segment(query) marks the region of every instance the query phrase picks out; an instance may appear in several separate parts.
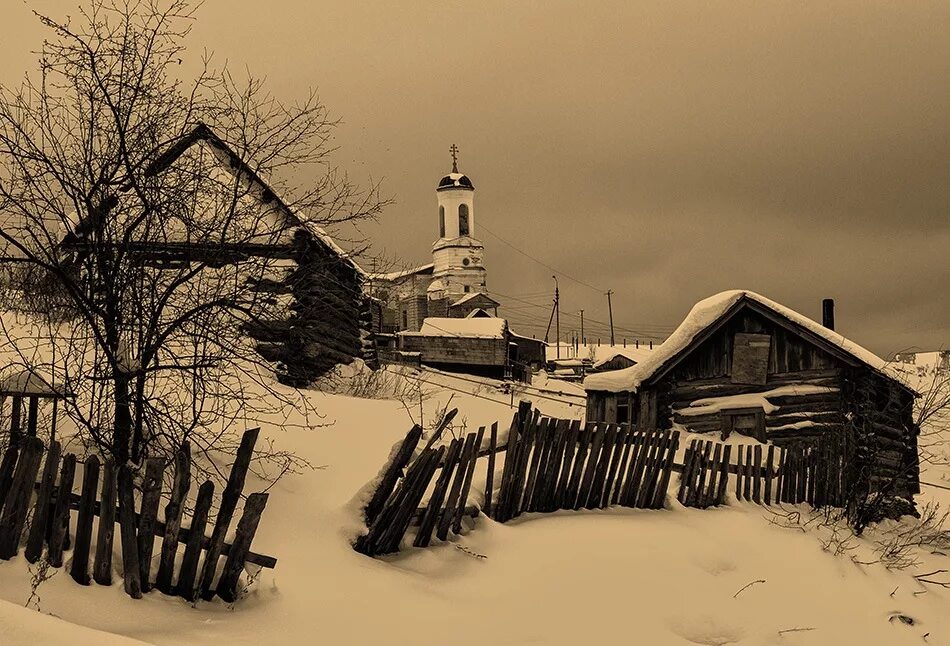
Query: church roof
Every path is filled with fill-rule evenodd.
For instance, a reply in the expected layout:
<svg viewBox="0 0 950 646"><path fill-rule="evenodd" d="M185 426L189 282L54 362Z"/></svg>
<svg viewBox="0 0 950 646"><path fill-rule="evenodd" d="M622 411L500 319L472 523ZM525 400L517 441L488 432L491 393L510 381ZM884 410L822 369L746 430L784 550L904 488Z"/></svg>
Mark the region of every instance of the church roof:
<svg viewBox="0 0 950 646"><path fill-rule="evenodd" d="M393 281L413 275L422 274L431 274L434 267L433 262L413 268L386 273L374 273L367 275L371 280L388 281Z"/></svg>
<svg viewBox="0 0 950 646"><path fill-rule="evenodd" d="M450 305L452 307L460 306L472 300L480 297L484 301L488 301L496 305L496 306L501 304L483 292L474 292L472 293L466 294Z"/></svg>
<svg viewBox="0 0 950 646"><path fill-rule="evenodd" d="M437 189L437 191L456 189L474 190L474 186L470 179L466 175L456 172L452 172L442 178L439 182Z"/></svg>

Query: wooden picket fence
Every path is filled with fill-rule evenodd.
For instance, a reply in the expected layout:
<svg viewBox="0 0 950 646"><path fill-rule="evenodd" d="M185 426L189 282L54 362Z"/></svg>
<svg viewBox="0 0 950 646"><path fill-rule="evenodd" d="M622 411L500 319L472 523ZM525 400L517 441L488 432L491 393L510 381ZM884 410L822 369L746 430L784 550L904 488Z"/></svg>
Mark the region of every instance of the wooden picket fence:
<svg viewBox="0 0 950 646"><path fill-rule="evenodd" d="M463 516L484 514L500 522L508 522L524 513L603 508L614 505L642 509L663 508L673 472L680 473L676 498L682 505L704 509L725 503L732 482L736 499L764 505L806 502L816 507L844 505L848 486L848 446L838 433L811 443L791 443L779 448L773 445L729 445L703 439L690 440L682 464L675 462L681 434L676 430L637 429L627 425L591 423L545 417L522 401L512 420L506 445L497 446L497 423L492 425L487 449L482 447L485 427L437 448L433 447L457 411L451 412L416 456L423 430L416 425L394 452L364 512L368 532L357 539L354 549L371 556L396 552L412 524L419 525L413 545L420 548L429 545L433 534L445 541L450 531L459 534ZM478 460L487 457L483 503L480 508L467 504ZM497 500L493 502L497 455L504 453ZM428 503L420 507L430 489Z"/></svg>
<svg viewBox="0 0 950 646"><path fill-rule="evenodd" d="M675 465L682 472L677 498L684 506L703 508L724 504L729 486L729 474L735 475L734 489L736 499L765 505L776 503L808 503L815 507L843 507L846 503L849 485L849 459L847 439L838 434L829 434L819 439L807 442L792 442L781 448L771 445L742 445L732 446L706 440L692 440L686 452L683 466ZM736 463L730 461L733 448L736 454Z"/></svg>
<svg viewBox="0 0 950 646"><path fill-rule="evenodd" d="M111 585L114 526L119 523L124 590L135 599L154 587L165 594L180 596L190 601L211 599L216 595L229 602L237 598L240 575L246 563L273 569L277 559L252 552L250 548L269 494L252 492L247 498L232 543L224 542L241 496L259 429L250 430L244 434L220 502L210 538L205 535L214 494L214 484L207 480L199 488L188 528L181 527L190 486L191 455L187 441L175 458L174 483L164 509L164 520L158 519L165 467L162 458L147 459L137 513L132 470L124 465L117 468L112 459L89 455L82 464L82 483L78 495L73 490L78 459L71 452L62 457L60 443L54 440L46 450L40 438L29 436L7 447L0 462L0 560L16 557L25 536L25 558L33 564L42 558L45 544L47 561L55 568L63 567L65 550L72 548L71 577L82 585L90 585L90 556L92 560L92 580L101 585ZM158 568L153 579L152 568L156 537L160 537ZM76 511L75 534L71 536L71 512ZM221 557L225 559L223 568L218 568ZM179 543L185 546L179 558Z"/></svg>
<svg viewBox="0 0 950 646"><path fill-rule="evenodd" d="M663 504L679 442L679 431L636 431L628 425L588 424L582 429L580 422L542 417L523 406L515 416L510 430L497 507L492 510L494 520L505 522L525 512L551 512L559 509L604 508L611 505L639 508L661 508Z"/></svg>

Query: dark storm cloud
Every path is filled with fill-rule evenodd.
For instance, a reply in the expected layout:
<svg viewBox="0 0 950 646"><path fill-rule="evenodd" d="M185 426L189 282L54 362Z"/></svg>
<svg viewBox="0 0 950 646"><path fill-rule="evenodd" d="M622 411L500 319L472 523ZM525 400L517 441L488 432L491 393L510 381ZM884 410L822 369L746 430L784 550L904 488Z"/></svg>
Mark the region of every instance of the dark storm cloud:
<svg viewBox="0 0 950 646"><path fill-rule="evenodd" d="M482 224L490 289L535 303L508 300L514 322L541 335L548 320L540 290L554 288L550 270L527 259L488 234L488 230L597 289L560 278L565 314L562 333L577 327L580 308L595 322L608 319L602 290L615 290L615 318L627 337L675 326L694 302L724 288L749 287L816 318L822 296L837 298L839 330L882 354L914 345L932 349L950 344L950 260L950 3L652 2L444 2L354 3L207 1L191 39L195 57L205 45L237 65L267 76L276 95L290 99L314 85L332 110L346 119L338 134L339 161L356 176L380 178L398 202L368 234L379 250L424 263L437 226L433 185L448 166L447 146L455 141L462 148L461 165L475 180L477 226ZM42 35L19 3L7 9L0 77L9 81L29 64ZM34 3L56 13L63 2ZM602 335L605 329L592 322L587 329Z"/></svg>

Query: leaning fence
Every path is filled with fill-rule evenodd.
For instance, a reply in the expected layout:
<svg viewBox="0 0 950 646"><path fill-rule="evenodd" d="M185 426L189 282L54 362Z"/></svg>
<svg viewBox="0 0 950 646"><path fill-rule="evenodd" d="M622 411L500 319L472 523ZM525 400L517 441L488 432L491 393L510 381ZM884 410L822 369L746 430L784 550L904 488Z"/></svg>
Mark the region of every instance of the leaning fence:
<svg viewBox="0 0 950 646"><path fill-rule="evenodd" d="M724 504L731 490L737 500L759 504L808 503L817 506L843 507L848 489L846 447L842 438L835 435L808 443L789 443L782 447L772 445L728 444L693 438L683 452L683 463L677 462L681 435L677 430L637 429L628 424L599 424L546 417L523 401L513 418L505 444L498 446L498 424L491 425L487 448L483 448L486 427L440 446L435 446L456 411L452 411L419 451L423 430L416 425L391 456L365 509L367 532L358 538L353 548L370 556L396 552L412 525L418 525L413 545L421 548L431 543L433 532L441 541L461 531L463 516L483 514L504 523L524 513L603 508L614 505L642 509L662 509L675 472L679 475L674 494L682 505L702 509ZM480 458L486 458L484 489L480 505L469 504L471 486Z"/></svg>
<svg viewBox="0 0 950 646"><path fill-rule="evenodd" d="M231 602L238 596L241 573L247 563L273 569L277 559L250 551L269 494L256 492L248 495L232 541L226 541L242 492L258 433L255 428L244 435L219 503L210 537L205 534L214 497L214 484L208 480L199 487L188 527L182 525L188 520L185 510L191 488L191 456L187 441L176 455L173 485L159 519L165 464L161 458L147 459L138 497L131 467L115 465L112 459L90 455L81 463L73 453L62 454L60 442L52 441L47 449L39 438L28 436L8 445L0 462L0 559L8 560L16 556L25 540L24 555L31 564L45 557L53 568L63 567L65 550L72 549L69 573L78 584L112 585L115 524L119 525L124 590L135 599L152 589L192 601L217 596ZM77 465L83 470L78 494L74 492Z"/></svg>

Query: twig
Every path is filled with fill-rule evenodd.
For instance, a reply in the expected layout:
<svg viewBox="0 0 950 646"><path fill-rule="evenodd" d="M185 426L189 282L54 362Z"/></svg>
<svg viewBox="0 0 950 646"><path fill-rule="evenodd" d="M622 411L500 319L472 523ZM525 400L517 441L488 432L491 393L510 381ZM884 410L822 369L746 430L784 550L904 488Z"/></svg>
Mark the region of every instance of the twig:
<svg viewBox="0 0 950 646"><path fill-rule="evenodd" d="M737 598L741 592L755 584L760 583L764 583L767 581L763 579L764 580L756 580L751 582L747 584L741 588L734 594L733 598Z"/></svg>
<svg viewBox="0 0 950 646"><path fill-rule="evenodd" d="M779 630L778 633L781 637L784 633L810 631L817 629L813 627L797 627L795 628Z"/></svg>

